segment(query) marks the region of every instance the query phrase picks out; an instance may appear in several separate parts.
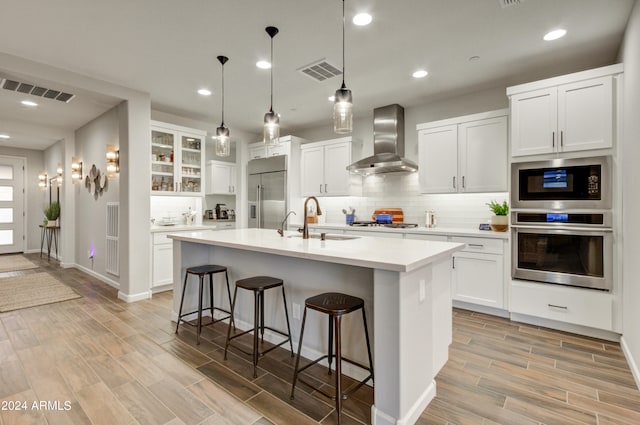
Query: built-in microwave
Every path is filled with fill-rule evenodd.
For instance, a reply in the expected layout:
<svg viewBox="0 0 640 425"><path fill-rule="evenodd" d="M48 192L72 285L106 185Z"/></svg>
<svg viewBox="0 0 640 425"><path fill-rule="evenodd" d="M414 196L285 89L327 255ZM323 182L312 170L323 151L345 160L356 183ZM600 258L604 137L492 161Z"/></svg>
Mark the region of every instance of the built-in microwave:
<svg viewBox="0 0 640 425"><path fill-rule="evenodd" d="M590 209L607 210L612 208L612 183L611 160L609 156L566 159L556 159L544 161L512 163L511 174L512 189L511 194L511 209L536 209L553 210Z"/></svg>

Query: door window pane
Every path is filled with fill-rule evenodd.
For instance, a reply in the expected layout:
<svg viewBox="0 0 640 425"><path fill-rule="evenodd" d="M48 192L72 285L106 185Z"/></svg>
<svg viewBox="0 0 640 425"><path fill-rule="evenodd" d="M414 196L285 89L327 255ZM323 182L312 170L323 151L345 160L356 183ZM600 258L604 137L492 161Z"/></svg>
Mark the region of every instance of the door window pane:
<svg viewBox="0 0 640 425"><path fill-rule="evenodd" d="M5 179L12 180L13 178L13 167L9 165L0 165L0 179Z"/></svg>
<svg viewBox="0 0 640 425"><path fill-rule="evenodd" d="M13 186L0 186L0 201L13 201L13 190L14 190Z"/></svg>
<svg viewBox="0 0 640 425"><path fill-rule="evenodd" d="M0 223L13 223L13 208L0 208Z"/></svg>
<svg viewBox="0 0 640 425"><path fill-rule="evenodd" d="M8 229L10 230L0 230L0 245L13 245L13 230Z"/></svg>

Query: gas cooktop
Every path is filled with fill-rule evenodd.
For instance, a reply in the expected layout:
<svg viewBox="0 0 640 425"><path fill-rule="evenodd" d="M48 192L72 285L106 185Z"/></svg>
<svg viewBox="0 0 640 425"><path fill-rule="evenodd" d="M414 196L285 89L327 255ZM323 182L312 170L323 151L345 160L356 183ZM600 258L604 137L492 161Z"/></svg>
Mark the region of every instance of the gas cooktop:
<svg viewBox="0 0 640 425"><path fill-rule="evenodd" d="M356 227L378 227L401 228L413 228L419 226L414 223L389 223L385 224L377 223L374 221L356 221L351 224L351 226Z"/></svg>

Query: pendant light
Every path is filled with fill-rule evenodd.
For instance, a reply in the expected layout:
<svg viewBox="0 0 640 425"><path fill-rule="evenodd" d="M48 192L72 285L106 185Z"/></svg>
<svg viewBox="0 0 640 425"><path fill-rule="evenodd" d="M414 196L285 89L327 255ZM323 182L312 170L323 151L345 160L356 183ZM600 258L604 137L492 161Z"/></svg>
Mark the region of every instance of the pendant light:
<svg viewBox="0 0 640 425"><path fill-rule="evenodd" d="M265 30L271 39L271 87L270 110L264 115L264 122L263 141L265 145L277 145L279 142L279 135L280 131L279 118L278 114L273 111L273 39L279 31L276 27L268 26Z"/></svg>
<svg viewBox="0 0 640 425"><path fill-rule="evenodd" d="M344 77L345 75L345 0L343 0L342 15L342 48L343 52L342 63L343 67L342 72L343 78L341 87L335 92L333 117L334 123L334 132L340 134L352 133L353 112L352 93L346 86Z"/></svg>
<svg viewBox="0 0 640 425"><path fill-rule="evenodd" d="M217 56L218 61L222 64L222 79L221 116L222 114L221 124L216 130L216 137L215 150L216 156L225 157L230 155L230 133L228 128L224 124L224 64L228 61L228 57L224 56Z"/></svg>

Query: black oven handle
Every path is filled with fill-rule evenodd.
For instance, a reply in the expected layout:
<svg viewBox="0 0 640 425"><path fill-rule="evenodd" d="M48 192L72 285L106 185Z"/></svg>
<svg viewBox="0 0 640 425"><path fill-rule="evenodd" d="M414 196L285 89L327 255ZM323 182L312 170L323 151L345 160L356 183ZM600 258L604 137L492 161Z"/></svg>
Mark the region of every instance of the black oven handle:
<svg viewBox="0 0 640 425"><path fill-rule="evenodd" d="M517 230L542 230L546 233L552 233L555 231L562 231L562 233L572 232L574 233L579 232L583 234L591 234L596 235L604 233L612 233L613 229L609 227L604 228L600 227L595 228L591 227L568 226L544 225L512 225L511 227Z"/></svg>

